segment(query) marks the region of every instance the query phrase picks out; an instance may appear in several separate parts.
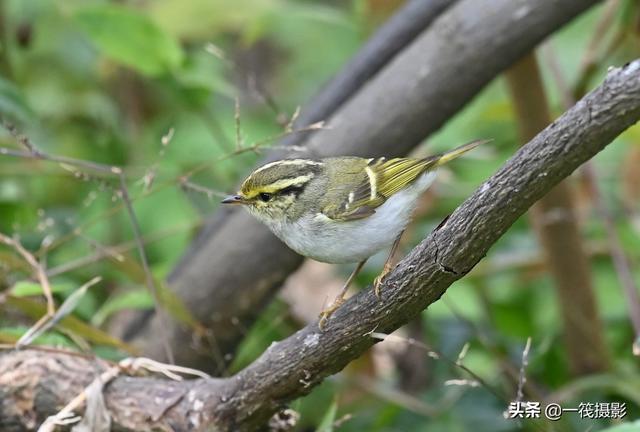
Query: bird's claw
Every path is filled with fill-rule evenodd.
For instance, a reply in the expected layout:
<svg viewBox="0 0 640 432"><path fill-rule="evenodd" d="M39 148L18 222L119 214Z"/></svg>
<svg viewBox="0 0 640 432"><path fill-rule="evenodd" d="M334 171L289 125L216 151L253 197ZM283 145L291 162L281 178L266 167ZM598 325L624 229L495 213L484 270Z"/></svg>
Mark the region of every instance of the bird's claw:
<svg viewBox="0 0 640 432"><path fill-rule="evenodd" d="M334 312L346 301L342 298L336 298L329 306L320 313L319 318L320 318L318 326L321 331L325 328L327 321Z"/></svg>
<svg viewBox="0 0 640 432"><path fill-rule="evenodd" d="M377 297L379 301L381 299L381 295L380 288L384 279L391 270L393 268L390 266L387 267L386 264L382 271L374 280L373 286L374 288L374 293L376 297Z"/></svg>

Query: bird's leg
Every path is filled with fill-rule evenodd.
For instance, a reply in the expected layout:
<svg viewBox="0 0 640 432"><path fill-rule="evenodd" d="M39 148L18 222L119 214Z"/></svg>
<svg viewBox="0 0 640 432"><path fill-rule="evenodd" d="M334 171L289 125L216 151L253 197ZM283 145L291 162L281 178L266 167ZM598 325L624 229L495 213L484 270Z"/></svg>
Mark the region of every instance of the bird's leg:
<svg viewBox="0 0 640 432"><path fill-rule="evenodd" d="M319 327L322 331L323 330L327 320L345 301L344 297L349 287L353 280L360 271L364 265L366 261L366 259L358 263L358 264L345 283L337 297L333 301L328 307L321 312L320 316Z"/></svg>
<svg viewBox="0 0 640 432"><path fill-rule="evenodd" d="M384 264L382 272L375 278L374 283L374 292L377 298L380 299L380 286L384 278L391 270L394 266L393 261L394 256L399 246L400 241L404 231L403 229L396 238L392 246L389 254L387 259Z"/></svg>

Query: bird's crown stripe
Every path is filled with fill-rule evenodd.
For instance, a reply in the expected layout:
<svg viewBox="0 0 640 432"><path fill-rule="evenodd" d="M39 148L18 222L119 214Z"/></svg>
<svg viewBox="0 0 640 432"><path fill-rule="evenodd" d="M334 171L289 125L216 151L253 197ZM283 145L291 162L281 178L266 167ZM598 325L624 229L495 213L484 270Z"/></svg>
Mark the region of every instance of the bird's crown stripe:
<svg viewBox="0 0 640 432"><path fill-rule="evenodd" d="M291 159L289 160L282 160L274 162L269 163L255 170L254 173L260 172L266 169L276 166L290 165L309 166L322 166L322 163L320 162L304 159Z"/></svg>

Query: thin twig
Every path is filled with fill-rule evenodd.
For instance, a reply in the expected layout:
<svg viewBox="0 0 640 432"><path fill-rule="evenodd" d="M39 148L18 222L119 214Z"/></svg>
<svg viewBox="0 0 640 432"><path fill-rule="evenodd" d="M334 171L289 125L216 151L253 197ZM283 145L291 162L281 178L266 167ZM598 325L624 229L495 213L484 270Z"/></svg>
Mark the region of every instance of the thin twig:
<svg viewBox="0 0 640 432"><path fill-rule="evenodd" d="M143 184L145 192L148 192L151 188L156 177L158 168L160 163L166 154L166 150L168 146L173 138L175 130L172 126L166 134L161 137L161 148L158 153L156 160L146 171L144 175L140 181Z"/></svg>
<svg viewBox="0 0 640 432"><path fill-rule="evenodd" d="M618 30L607 45L603 48L601 48L605 40L603 36L608 28L612 28L612 23L615 18L615 12L618 10L619 0L609 0L606 4L603 12L595 26L594 31L585 51L580 66L575 83L571 92L575 101L585 94L589 82L592 76L602 62L604 58L608 57L622 41L624 36L623 31Z"/></svg>
<svg viewBox="0 0 640 432"><path fill-rule="evenodd" d="M97 262L105 258L110 257L115 258L137 247L135 240L131 240L114 246L105 246L101 249L98 249L94 254L88 255L84 255L76 259L70 260L55 267L48 268L46 272L47 276L51 278ZM200 224L200 222L177 226L169 229L161 230L145 236L144 241L145 245L161 240L169 236L191 230ZM108 253L111 252L116 255Z"/></svg>
<svg viewBox="0 0 640 432"><path fill-rule="evenodd" d="M480 344L496 358L498 359L501 368L504 374L508 376L513 383L519 382L519 374L517 366L512 363L509 358L505 358L503 352L479 326L473 321L463 315L450 298L444 295L441 300L449 308L453 315L470 329L475 335ZM527 381L524 389L528 395L537 400L541 400L543 396L538 390Z"/></svg>
<svg viewBox="0 0 640 432"><path fill-rule="evenodd" d="M449 358L436 350L435 350L424 343L411 338L404 338L397 335L373 332L369 335L375 339L392 341L405 343L425 350L430 357L436 359L441 359L455 368L459 368L475 379L479 384L490 392L499 400L507 404L507 398L500 394L500 392L492 387L482 378L463 364Z"/></svg>
<svg viewBox="0 0 640 432"><path fill-rule="evenodd" d="M29 345L34 340L58 323L62 319L73 311L77 305L79 301L84 295L89 287L94 285L102 280L102 278L98 276L90 280L69 296L60 307L53 315L46 314L24 334L20 338L16 343L16 347L19 348Z"/></svg>
<svg viewBox="0 0 640 432"><path fill-rule="evenodd" d="M228 196L229 194L209 188L196 184L192 182L185 178L180 180L181 187L185 190L192 190L204 194L210 199L214 196L223 198Z"/></svg>
<svg viewBox="0 0 640 432"><path fill-rule="evenodd" d="M17 141L21 145L27 149L27 152L23 152L4 148L0 148L0 154L5 155L45 160L56 162L62 165L69 165L103 173L109 175L118 175L122 173L121 168L117 167L84 160L61 156L51 155L41 151L25 136L20 134L14 125L5 121L1 120L3 126Z"/></svg>
<svg viewBox="0 0 640 432"><path fill-rule="evenodd" d="M202 378L210 378L210 375L196 369L163 363L144 357L136 357L132 358L124 359L119 363L122 368L130 372L136 372L143 369L156 373L160 373L173 380L178 381L182 381L183 379L179 374L195 376Z"/></svg>
<svg viewBox="0 0 640 432"><path fill-rule="evenodd" d="M150 270L147 257L145 250L139 223L131 202L126 184L126 177L121 172L120 177L120 183L121 199L123 200L131 222L136 243L146 280L146 284L149 288L154 298L154 303L157 314L162 323L161 327L163 330L168 328L167 323L167 318L161 305L161 301L158 289L156 285L155 280ZM165 352L170 363L174 363L174 356L166 334L161 336Z"/></svg>
<svg viewBox="0 0 640 432"><path fill-rule="evenodd" d="M287 131L287 126L291 126L292 120L288 121L288 116L279 106L272 94L259 84L254 74L250 73L247 78L247 85L250 91L258 100L266 105L275 115L275 120L278 125L283 126Z"/></svg>
<svg viewBox="0 0 640 432"><path fill-rule="evenodd" d="M119 262L124 262L125 258L122 254L118 252L113 248L109 246L105 246L93 239L81 233L78 233L78 236L86 241L90 245L101 253L102 255L110 257Z"/></svg>
<svg viewBox="0 0 640 432"><path fill-rule="evenodd" d="M437 404L431 404L426 402L422 399L394 388L388 387L375 382L366 376L360 375L352 378L348 378L346 382L351 382L371 394L382 400L393 404L405 410L409 411L427 418L433 418L451 408L455 402L461 398L464 392L459 390L448 392Z"/></svg>
<svg viewBox="0 0 640 432"><path fill-rule="evenodd" d="M465 357L468 352L470 345L469 341L468 343L467 341L463 346L461 350L458 355L457 359L456 360L456 364L461 365Z"/></svg>
<svg viewBox="0 0 640 432"><path fill-rule="evenodd" d="M524 386L527 381L526 374L526 369L528 365L528 356L530 351L532 339L528 337L526 342L525 347L522 353L522 361L520 369L517 391L516 396L516 402L522 401L524 397L524 391L523 393Z"/></svg>
<svg viewBox="0 0 640 432"><path fill-rule="evenodd" d="M183 182L199 172L212 167L214 164L248 152L258 153L271 142L289 135L325 128L322 121L314 124L277 135L255 142L248 146L217 157L212 160L204 162L182 174L158 184L155 188L145 191L137 196L129 198L132 202ZM36 159L59 163L65 170L70 166L75 166L96 171L108 177L114 177L124 173L123 168L95 163L89 161L49 155L38 150L36 153L0 147L0 155L32 160ZM96 224L111 217L123 208L125 204L118 204L103 213L84 223L67 234L60 236L49 246L49 251L55 248ZM32 146L28 140L18 134L13 126L5 122L3 125L16 139L20 139ZM268 148L295 151L302 151L303 147L293 146L271 146Z"/></svg>
<svg viewBox="0 0 640 432"><path fill-rule="evenodd" d="M204 162L186 172L160 184L151 190L145 192L135 197L130 198L132 202L175 185L177 183L182 183L197 173L209 168L215 164L239 155L250 152L258 153L268 144L287 135L301 133L307 131L325 128L323 122L319 122L314 124L277 135L255 142L248 146L238 149L209 161ZM56 247L90 227L99 222L112 216L124 207L124 203L113 207L102 214L86 222L69 233L56 239L49 248L51 249ZM35 159L34 155L30 153L0 147L0 155L4 155L29 159ZM301 151L302 147L285 147L271 146L272 149L281 149L297 151ZM102 166L114 170L120 169L123 174L125 172L117 167ZM48 154L45 160L54 161ZM75 164L87 161L73 160ZM113 172L104 174L115 175Z"/></svg>
<svg viewBox="0 0 640 432"><path fill-rule="evenodd" d="M619 238L612 215L605 202L599 189L595 167L591 163L587 163L583 169L584 176L587 181L597 211L605 227L610 248L610 254L625 296L629 314L635 333L635 339L632 346L633 355L640 356L640 297L638 293L638 287L635 282L629 261L626 256Z"/></svg>
<svg viewBox="0 0 640 432"><path fill-rule="evenodd" d="M53 432L57 425L66 425L74 421L70 419L80 420L80 417L75 417L73 412L83 406L87 398L90 388L97 382L103 385L109 382L120 374L122 370L120 366L115 366L106 370L92 381L87 387L59 411L55 415L48 417L44 423L39 427L38 432Z"/></svg>
<svg viewBox="0 0 640 432"><path fill-rule="evenodd" d="M297 106L295 110L287 124L286 123L285 128L284 127L285 132L292 132L293 130L294 124L298 118L300 114L301 108L300 106Z"/></svg>
<svg viewBox="0 0 640 432"><path fill-rule="evenodd" d="M616 12L620 3L619 0L610 0L605 3L603 12L596 24L591 38L583 55L581 63L581 71L584 72L584 70L589 68L589 65L593 64L597 65L599 61L597 54L598 48L603 42L603 34L610 28Z"/></svg>
<svg viewBox="0 0 640 432"><path fill-rule="evenodd" d="M565 107L570 107L575 103L574 96L568 84L564 75L560 64L559 63L557 53L552 41L550 41L544 45L541 50L545 62L549 68L551 75L554 79L557 85L562 103Z"/></svg>
<svg viewBox="0 0 640 432"><path fill-rule="evenodd" d="M47 305L47 316L52 317L55 312L55 304L53 298L51 286L45 271L44 269L31 253L24 248L19 241L0 233L0 242L15 249L28 263L36 273L38 279L43 290L43 293L46 299Z"/></svg>
<svg viewBox="0 0 640 432"><path fill-rule="evenodd" d="M224 51L219 47L211 42L207 42L205 45L204 50L208 53L214 56L225 63L225 65L230 66L231 62L228 60L227 56Z"/></svg>
<svg viewBox="0 0 640 432"><path fill-rule="evenodd" d="M279 140L287 136L315 130L326 129L330 129L330 127L326 126L324 121L320 121L294 130L284 132L256 141L249 145L220 156L212 160L204 162L198 165L174 179L162 185L162 187L171 186L177 181L191 178L195 174L211 167L213 164L227 160L231 158L245 153L252 152L259 154L262 149L266 147L269 143ZM269 149L278 149L300 151L304 147L280 146L270 146Z"/></svg>
<svg viewBox="0 0 640 432"><path fill-rule="evenodd" d="M235 102L234 120L235 122L235 130L236 150L242 150L243 146L241 134L241 127L240 123L241 119L240 114L240 104L239 99L236 95Z"/></svg>
<svg viewBox="0 0 640 432"><path fill-rule="evenodd" d="M443 384L446 386L450 386L471 387L479 387L480 385L477 381L473 380L465 379L448 379L450 380L446 380Z"/></svg>
<svg viewBox="0 0 640 432"><path fill-rule="evenodd" d="M132 205L126 184L126 177L124 171L119 167L106 165L88 161L51 155L41 151L25 136L18 133L17 129L11 124L3 121L2 124L18 142L20 144L27 149L27 153L16 151L5 152L9 149L0 148L0 154L30 158L41 159L60 163L62 167L71 166L97 171L110 176L114 176L118 178L120 185L119 191L126 210L128 214L133 227L134 235L141 259L147 285L153 295L156 312L164 324L166 324L166 318L160 304L160 296L153 277L150 270L142 239L140 227ZM172 363L174 357L168 341L167 336L164 331L168 326L162 325L162 333L161 337L166 353L167 357ZM47 277L43 269L42 274L45 278ZM47 315L51 316L53 315L50 311ZM51 290L49 286L49 295ZM54 309L49 307L51 311Z"/></svg>
<svg viewBox="0 0 640 432"><path fill-rule="evenodd" d="M68 349L46 346L42 345L32 345L28 346L20 347L21 350L26 350L39 351L44 353L55 354L62 354L70 356L77 357L89 360L95 360L96 356L92 353L90 354L77 351L73 351ZM4 350L11 351L16 350L17 347L16 344L8 344L0 344L0 350ZM116 363L106 359L102 359L100 360L116 366Z"/></svg>

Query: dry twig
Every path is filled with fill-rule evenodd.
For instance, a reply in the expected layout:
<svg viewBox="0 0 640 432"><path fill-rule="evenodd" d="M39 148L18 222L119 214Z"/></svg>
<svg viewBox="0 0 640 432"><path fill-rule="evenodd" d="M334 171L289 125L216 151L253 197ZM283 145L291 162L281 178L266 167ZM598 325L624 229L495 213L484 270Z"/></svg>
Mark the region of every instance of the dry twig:
<svg viewBox="0 0 640 432"><path fill-rule="evenodd" d="M146 283L154 298L156 311L160 319L166 324L166 318L162 309L157 288L149 267L140 229L127 188L125 172L119 167L101 164L94 162L48 154L38 149L26 136L19 134L16 127L4 121L3 125L20 144L28 150L24 152L0 147L0 154L31 159L45 160L58 163L64 168L71 166L100 173L107 176L114 177L119 181L119 192L133 227L134 235L145 275ZM166 336L161 338L165 347L165 354L169 360L173 360L173 353ZM43 269L42 274L46 279L46 274ZM51 310L47 316L52 316ZM38 323L44 325L44 321Z"/></svg>
<svg viewBox="0 0 640 432"><path fill-rule="evenodd" d="M30 344L31 342L50 329L66 316L70 314L77 306L80 300L84 295L88 289L90 287L101 281L102 277L95 277L83 285L70 295L65 300L58 310L53 315L49 315L48 313L39 320L30 328L20 338L16 343L16 347L20 348Z"/></svg>
<svg viewBox="0 0 640 432"><path fill-rule="evenodd" d="M31 253L24 248L19 241L1 233L0 234L0 242L15 249L27 262L35 272L38 280L42 288L47 304L47 315L52 317L55 312L55 305L50 284L45 270Z"/></svg>

